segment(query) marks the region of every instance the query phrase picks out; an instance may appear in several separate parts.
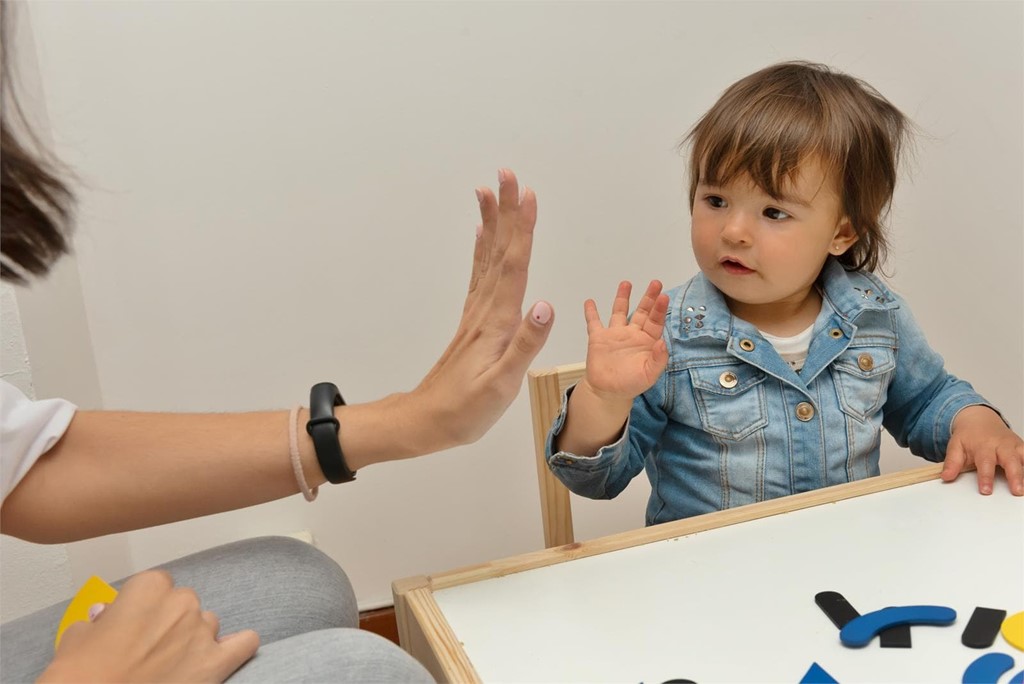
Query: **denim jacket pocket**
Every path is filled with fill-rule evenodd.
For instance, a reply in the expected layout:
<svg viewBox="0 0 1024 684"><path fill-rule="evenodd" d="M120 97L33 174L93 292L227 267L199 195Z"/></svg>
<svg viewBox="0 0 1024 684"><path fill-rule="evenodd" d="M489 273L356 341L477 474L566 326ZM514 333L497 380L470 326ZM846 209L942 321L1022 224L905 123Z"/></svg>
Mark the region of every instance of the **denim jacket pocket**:
<svg viewBox="0 0 1024 684"><path fill-rule="evenodd" d="M888 347L850 347L832 363L832 374L836 385L839 402L844 412L862 421L866 421L878 411L886 400L888 384L896 365L894 351Z"/></svg>
<svg viewBox="0 0 1024 684"><path fill-rule="evenodd" d="M736 441L741 440L767 425L767 411L763 385L766 376L764 372L746 364L725 364L714 366L691 368L690 373L695 399L703 429L714 436Z"/></svg>

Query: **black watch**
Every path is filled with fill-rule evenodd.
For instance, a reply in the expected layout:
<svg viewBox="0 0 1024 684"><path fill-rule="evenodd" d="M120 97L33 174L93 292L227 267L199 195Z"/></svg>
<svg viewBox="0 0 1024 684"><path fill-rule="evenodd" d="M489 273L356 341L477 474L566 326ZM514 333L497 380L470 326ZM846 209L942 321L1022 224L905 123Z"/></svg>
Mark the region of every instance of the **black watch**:
<svg viewBox="0 0 1024 684"><path fill-rule="evenodd" d="M334 485L355 480L356 473L348 468L340 445L339 434L339 422L334 414L334 406L346 405L336 385L324 381L313 386L310 392L310 418L306 425L306 431L311 436L319 465L325 477Z"/></svg>

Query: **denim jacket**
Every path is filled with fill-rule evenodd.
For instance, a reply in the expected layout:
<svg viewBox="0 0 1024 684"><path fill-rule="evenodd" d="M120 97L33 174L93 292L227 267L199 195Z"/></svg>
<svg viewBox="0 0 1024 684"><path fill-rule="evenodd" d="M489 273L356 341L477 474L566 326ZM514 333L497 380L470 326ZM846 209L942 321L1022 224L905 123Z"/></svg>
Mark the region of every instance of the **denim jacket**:
<svg viewBox="0 0 1024 684"><path fill-rule="evenodd" d="M701 274L671 292L664 334L669 350L668 366L652 388L636 398L622 437L589 457L553 451L553 444L565 421L569 388L547 440L547 461L552 471L572 492L591 498L615 498L644 467L652 485L645 521L650 525L879 475L880 430L884 426L900 445L931 461L943 461L956 412L970 405L990 405L973 388L945 371L942 358L928 344L905 303L872 274L846 271L830 258L819 279L823 300L803 369L797 374L753 325L732 316L721 293Z"/></svg>

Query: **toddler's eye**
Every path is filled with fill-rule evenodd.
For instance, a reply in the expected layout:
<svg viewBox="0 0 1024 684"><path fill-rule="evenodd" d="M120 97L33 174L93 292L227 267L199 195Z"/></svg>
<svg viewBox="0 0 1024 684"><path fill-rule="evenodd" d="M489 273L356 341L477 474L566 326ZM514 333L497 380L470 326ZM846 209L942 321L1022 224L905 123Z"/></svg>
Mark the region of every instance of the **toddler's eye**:
<svg viewBox="0 0 1024 684"><path fill-rule="evenodd" d="M772 207L768 207L763 211L764 216L770 219L775 220L780 220L791 217L790 215L784 211L780 209Z"/></svg>
<svg viewBox="0 0 1024 684"><path fill-rule="evenodd" d="M725 200L719 196L710 195L705 198L705 200L711 207L716 208L723 208L725 205Z"/></svg>

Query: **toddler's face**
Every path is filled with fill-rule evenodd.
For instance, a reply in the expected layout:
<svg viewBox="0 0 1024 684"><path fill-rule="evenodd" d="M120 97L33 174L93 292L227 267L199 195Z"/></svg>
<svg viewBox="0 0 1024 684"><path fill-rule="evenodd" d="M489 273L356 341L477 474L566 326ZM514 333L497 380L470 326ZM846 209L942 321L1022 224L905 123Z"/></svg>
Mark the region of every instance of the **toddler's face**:
<svg viewBox="0 0 1024 684"><path fill-rule="evenodd" d="M699 266L711 282L723 292L734 314L751 322L782 316L807 299L828 255L843 253L856 239L847 219L841 213L841 204L834 179L827 177L818 160L807 160L801 164L793 180L782 187L784 198L775 200L744 174L725 186L713 186L702 181L697 187L692 214L692 245Z"/></svg>

